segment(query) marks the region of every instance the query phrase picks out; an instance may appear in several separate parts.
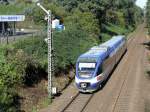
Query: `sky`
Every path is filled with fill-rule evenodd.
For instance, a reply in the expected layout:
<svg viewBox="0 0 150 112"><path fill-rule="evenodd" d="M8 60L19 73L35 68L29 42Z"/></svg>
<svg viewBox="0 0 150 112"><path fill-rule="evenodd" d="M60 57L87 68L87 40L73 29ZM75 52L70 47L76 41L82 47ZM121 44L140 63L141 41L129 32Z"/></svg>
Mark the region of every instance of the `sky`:
<svg viewBox="0 0 150 112"><path fill-rule="evenodd" d="M136 3L136 4L142 8L144 8L146 6L147 0L137 0Z"/></svg>

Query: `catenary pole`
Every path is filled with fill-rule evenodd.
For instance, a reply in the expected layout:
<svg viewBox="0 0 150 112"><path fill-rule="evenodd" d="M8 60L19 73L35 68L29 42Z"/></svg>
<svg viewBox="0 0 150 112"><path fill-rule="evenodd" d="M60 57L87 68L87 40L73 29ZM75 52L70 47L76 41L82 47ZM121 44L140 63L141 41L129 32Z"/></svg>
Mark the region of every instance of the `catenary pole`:
<svg viewBox="0 0 150 112"><path fill-rule="evenodd" d="M51 38L52 34L51 36L52 30L51 25L52 27L51 23L52 19L51 21L51 11L50 10L46 10L40 3L37 3L37 7L38 6L46 13L48 18L47 21L47 32L48 46L48 89L47 87L48 91L48 97L50 100L51 103L52 95L52 36Z"/></svg>

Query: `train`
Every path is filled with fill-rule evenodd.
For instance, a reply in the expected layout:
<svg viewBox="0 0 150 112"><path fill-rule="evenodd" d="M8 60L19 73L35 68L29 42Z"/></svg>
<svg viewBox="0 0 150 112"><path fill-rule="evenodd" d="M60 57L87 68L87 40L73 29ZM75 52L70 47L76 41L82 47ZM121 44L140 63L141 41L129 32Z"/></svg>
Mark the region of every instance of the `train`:
<svg viewBox="0 0 150 112"><path fill-rule="evenodd" d="M95 46L91 48L86 52L80 55L77 60L76 65L75 84L77 88L80 92L92 92L96 91L101 88L103 83L108 77L119 61L123 56L127 50L127 43L126 39L124 35L116 35L118 36L114 36L109 40L97 46Z"/></svg>

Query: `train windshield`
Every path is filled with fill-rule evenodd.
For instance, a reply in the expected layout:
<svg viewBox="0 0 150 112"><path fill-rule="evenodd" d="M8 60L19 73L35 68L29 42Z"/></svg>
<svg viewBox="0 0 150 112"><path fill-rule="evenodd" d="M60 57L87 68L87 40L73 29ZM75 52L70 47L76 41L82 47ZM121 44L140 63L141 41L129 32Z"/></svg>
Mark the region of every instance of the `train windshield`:
<svg viewBox="0 0 150 112"><path fill-rule="evenodd" d="M92 77L93 74L95 70L96 64L97 63L79 63L78 70L79 76L84 78L88 78Z"/></svg>

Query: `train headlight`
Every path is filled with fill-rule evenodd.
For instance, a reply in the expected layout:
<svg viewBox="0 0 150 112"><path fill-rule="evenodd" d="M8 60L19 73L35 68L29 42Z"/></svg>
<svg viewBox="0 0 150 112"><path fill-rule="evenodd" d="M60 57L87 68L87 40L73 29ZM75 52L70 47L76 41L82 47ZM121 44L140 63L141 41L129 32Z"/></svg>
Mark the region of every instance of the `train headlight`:
<svg viewBox="0 0 150 112"><path fill-rule="evenodd" d="M86 88L87 87L87 83L82 83L80 84L81 88Z"/></svg>
<svg viewBox="0 0 150 112"><path fill-rule="evenodd" d="M99 81L103 79L103 76L99 75L101 76L97 76L97 81Z"/></svg>

